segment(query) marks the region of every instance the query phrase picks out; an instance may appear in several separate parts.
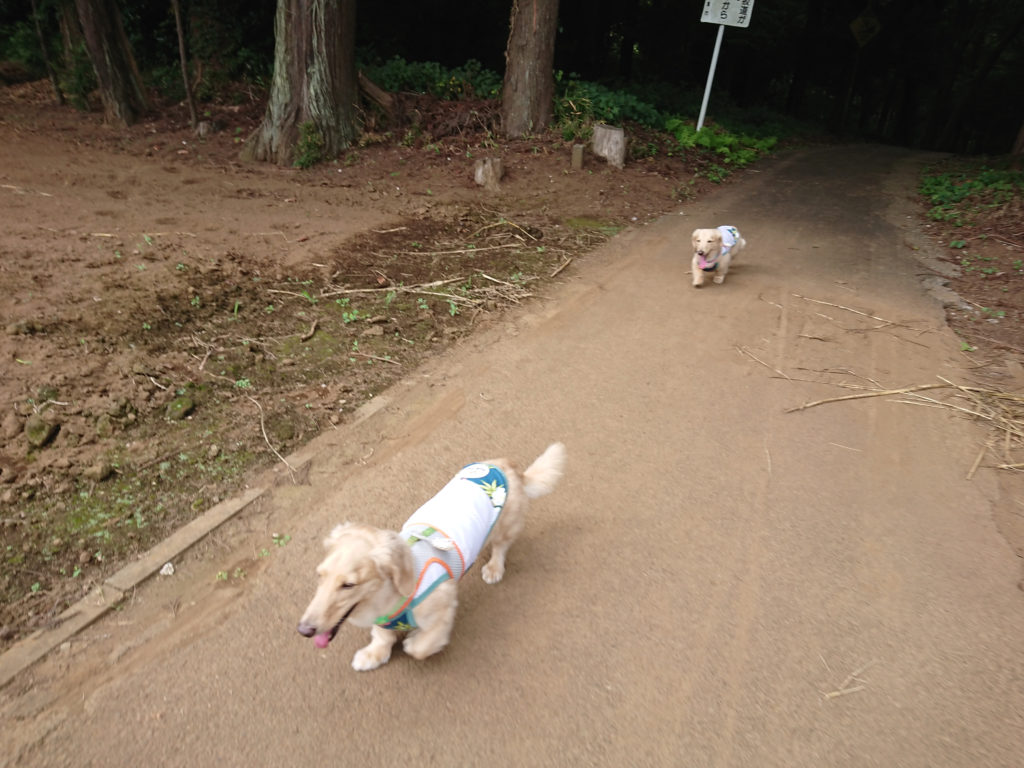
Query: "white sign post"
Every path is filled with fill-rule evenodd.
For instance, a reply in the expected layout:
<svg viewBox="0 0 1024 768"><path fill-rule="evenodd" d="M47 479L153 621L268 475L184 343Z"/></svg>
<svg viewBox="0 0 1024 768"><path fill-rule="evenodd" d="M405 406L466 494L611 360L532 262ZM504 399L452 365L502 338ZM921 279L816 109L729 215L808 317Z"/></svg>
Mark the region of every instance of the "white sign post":
<svg viewBox="0 0 1024 768"><path fill-rule="evenodd" d="M710 66L704 96L696 129L698 132L702 129L720 49L724 33L725 26L747 27L755 0L705 0L701 21L708 23L714 23L719 25L716 41Z"/></svg>

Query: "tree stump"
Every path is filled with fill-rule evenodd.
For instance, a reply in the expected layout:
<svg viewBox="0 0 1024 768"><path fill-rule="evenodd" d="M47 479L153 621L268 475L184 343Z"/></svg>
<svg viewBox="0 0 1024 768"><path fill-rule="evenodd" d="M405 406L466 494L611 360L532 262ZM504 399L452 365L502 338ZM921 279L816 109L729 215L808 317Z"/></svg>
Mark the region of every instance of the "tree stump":
<svg viewBox="0 0 1024 768"><path fill-rule="evenodd" d="M503 161L499 158L484 158L476 161L474 177L476 183L489 191L493 192L498 191L500 187L499 183L503 175Z"/></svg>
<svg viewBox="0 0 1024 768"><path fill-rule="evenodd" d="M597 156L605 158L609 164L616 168L620 169L624 168L625 152L625 137L623 128L614 127L601 124L596 124L593 129L593 151Z"/></svg>

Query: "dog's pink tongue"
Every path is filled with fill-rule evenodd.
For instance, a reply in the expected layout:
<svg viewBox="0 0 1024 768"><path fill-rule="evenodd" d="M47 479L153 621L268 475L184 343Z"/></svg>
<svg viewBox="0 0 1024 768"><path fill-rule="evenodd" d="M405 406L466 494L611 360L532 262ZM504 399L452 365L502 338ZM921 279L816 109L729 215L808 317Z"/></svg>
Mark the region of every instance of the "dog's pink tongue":
<svg viewBox="0 0 1024 768"><path fill-rule="evenodd" d="M330 641L330 637L328 633L319 633L314 638L314 643L317 648L322 649L326 648Z"/></svg>

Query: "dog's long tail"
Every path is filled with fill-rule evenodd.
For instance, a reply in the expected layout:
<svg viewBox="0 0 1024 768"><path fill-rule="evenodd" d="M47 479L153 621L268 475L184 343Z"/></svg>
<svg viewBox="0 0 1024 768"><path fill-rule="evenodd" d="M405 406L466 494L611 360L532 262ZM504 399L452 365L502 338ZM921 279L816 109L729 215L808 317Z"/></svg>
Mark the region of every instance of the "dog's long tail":
<svg viewBox="0 0 1024 768"><path fill-rule="evenodd" d="M530 498L536 498L547 494L552 491L562 475L566 459L566 453L564 445L560 441L550 445L523 473L524 488L526 495Z"/></svg>

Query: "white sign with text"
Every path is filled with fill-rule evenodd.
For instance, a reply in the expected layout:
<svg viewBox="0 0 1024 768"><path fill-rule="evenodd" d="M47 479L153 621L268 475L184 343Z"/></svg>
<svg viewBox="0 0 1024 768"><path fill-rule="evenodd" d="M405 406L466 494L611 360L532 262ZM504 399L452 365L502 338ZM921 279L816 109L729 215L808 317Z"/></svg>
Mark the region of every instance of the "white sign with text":
<svg viewBox="0 0 1024 768"><path fill-rule="evenodd" d="M755 0L705 0L704 7L701 18L702 22L746 28L749 24L751 14Z"/></svg>

